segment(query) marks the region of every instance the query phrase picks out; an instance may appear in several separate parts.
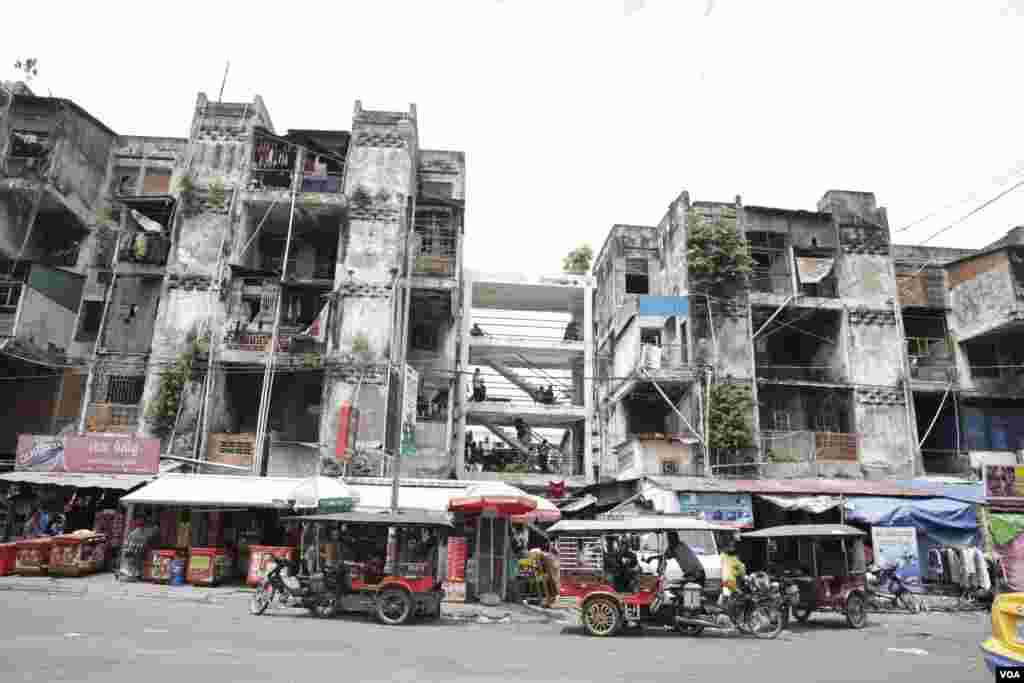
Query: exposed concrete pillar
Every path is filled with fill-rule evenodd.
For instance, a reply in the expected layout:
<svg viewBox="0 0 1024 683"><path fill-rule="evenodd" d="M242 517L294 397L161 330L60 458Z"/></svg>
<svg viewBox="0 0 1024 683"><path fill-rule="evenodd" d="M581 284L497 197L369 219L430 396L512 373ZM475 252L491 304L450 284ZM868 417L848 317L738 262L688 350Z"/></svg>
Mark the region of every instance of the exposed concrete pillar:
<svg viewBox="0 0 1024 683"><path fill-rule="evenodd" d="M453 392L452 411L456 419L453 449L456 477L462 479L465 475L466 395L468 390L469 352L470 331L472 323L472 279L469 273L462 272L461 286L462 286L460 330L459 329L460 341Z"/></svg>
<svg viewBox="0 0 1024 683"><path fill-rule="evenodd" d="M583 400L585 411L583 442L584 453L583 458L584 474L588 482L593 483L593 473L594 455L592 449L592 439L595 422L594 380L595 356L595 346L594 341L595 327L593 318L594 294L592 283L588 282L584 290L584 311L582 328L584 341Z"/></svg>

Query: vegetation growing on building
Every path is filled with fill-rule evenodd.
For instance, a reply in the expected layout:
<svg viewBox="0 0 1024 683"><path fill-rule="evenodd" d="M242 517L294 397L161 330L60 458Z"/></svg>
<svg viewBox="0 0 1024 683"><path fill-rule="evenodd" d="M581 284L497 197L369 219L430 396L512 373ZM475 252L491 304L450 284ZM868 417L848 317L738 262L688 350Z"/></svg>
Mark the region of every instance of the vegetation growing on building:
<svg viewBox="0 0 1024 683"><path fill-rule="evenodd" d="M754 404L750 387L746 385L726 381L711 385L710 391L710 406L709 417L710 429L709 448L718 451L736 452L754 446L753 434L749 416Z"/></svg>
<svg viewBox="0 0 1024 683"><path fill-rule="evenodd" d="M208 190L208 204L213 209L219 211L225 209L226 199L226 191L222 180L218 178L213 180L210 184Z"/></svg>
<svg viewBox="0 0 1024 683"><path fill-rule="evenodd" d="M201 337L191 334L186 348L178 357L172 366L161 373L158 393L154 402L150 404L147 415L153 423L154 432L164 438L173 430L179 414L184 390L192 378L196 357L209 351L209 335Z"/></svg>
<svg viewBox="0 0 1024 683"><path fill-rule="evenodd" d="M688 216L687 253L689 271L695 285L714 287L744 281L753 271L753 260L750 254L748 242L741 236L737 227L735 210L727 208L717 220L710 220L698 211L691 210Z"/></svg>

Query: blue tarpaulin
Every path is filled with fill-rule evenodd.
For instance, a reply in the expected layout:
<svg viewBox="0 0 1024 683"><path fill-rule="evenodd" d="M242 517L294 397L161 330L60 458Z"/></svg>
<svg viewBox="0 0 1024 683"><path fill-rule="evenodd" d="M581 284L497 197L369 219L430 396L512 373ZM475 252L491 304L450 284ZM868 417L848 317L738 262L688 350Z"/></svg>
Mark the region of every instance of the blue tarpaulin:
<svg viewBox="0 0 1024 683"><path fill-rule="evenodd" d="M986 497L983 483L948 483L919 478L918 479L895 481L896 485L936 497L971 503L978 505L986 504Z"/></svg>
<svg viewBox="0 0 1024 683"><path fill-rule="evenodd" d="M655 296L643 295L639 297L638 308L638 314L641 316L682 316L684 317L688 315L689 305L688 297L684 296Z"/></svg>
<svg viewBox="0 0 1024 683"><path fill-rule="evenodd" d="M856 497L846 500L846 520L866 523L873 526L892 527L914 527L930 541L929 545L976 545L978 538L978 523L974 505L969 502L939 498L921 498Z"/></svg>

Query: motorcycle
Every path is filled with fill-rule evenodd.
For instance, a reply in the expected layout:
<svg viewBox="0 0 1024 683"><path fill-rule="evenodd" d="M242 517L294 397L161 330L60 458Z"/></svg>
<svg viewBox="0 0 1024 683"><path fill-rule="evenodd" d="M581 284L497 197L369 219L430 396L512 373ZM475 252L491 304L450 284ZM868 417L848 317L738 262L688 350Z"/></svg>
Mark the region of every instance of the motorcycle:
<svg viewBox="0 0 1024 683"><path fill-rule="evenodd" d="M893 607L901 607L913 613L921 612L923 605L918 596L911 592L907 584L897 573L898 565L881 568L876 565L871 565L865 575L868 600L873 607L880 608L880 600L889 600Z"/></svg>
<svg viewBox="0 0 1024 683"><path fill-rule="evenodd" d="M346 577L345 566L340 566L333 572L313 574L309 576L300 576L297 562L280 558L274 558L269 572L259 585L250 602L250 612L255 615L262 615L272 603L281 607L306 608L314 615L323 618L330 618L337 613Z"/></svg>
<svg viewBox="0 0 1024 683"><path fill-rule="evenodd" d="M760 639L775 639L784 627L783 607L784 603L779 583L774 581L763 571L739 578L735 593L724 598L721 605L712 604L704 599L702 585L684 580L681 590L677 588L665 590L665 600L674 605L676 628L685 635L697 636L706 628L735 628L738 632L751 634Z"/></svg>

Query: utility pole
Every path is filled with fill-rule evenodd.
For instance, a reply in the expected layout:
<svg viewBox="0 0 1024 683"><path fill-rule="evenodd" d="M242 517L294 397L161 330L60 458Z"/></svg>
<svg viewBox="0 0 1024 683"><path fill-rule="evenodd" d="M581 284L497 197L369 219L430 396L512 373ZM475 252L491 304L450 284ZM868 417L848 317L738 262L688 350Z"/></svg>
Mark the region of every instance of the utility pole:
<svg viewBox="0 0 1024 683"><path fill-rule="evenodd" d="M398 504L400 485L401 456L404 422L404 411L407 387L408 331L411 306L412 283L411 283L415 229L414 222L414 200L411 195L406 201L406 213L407 227L405 243L406 247L404 271L405 288L401 324L401 335L400 339L401 349L401 363L399 367L401 374L401 397L399 407L399 429L398 441L392 464L392 485L391 508L393 512L397 512L399 508Z"/></svg>

